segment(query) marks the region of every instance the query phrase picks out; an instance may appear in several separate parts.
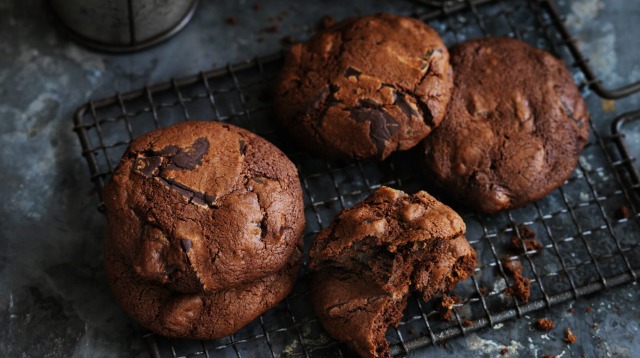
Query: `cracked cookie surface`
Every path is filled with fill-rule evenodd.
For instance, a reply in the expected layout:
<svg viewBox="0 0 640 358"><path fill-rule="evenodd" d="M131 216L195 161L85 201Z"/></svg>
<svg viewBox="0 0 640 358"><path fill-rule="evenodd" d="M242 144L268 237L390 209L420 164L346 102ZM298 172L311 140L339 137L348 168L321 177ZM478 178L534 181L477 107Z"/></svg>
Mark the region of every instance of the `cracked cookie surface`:
<svg viewBox="0 0 640 358"><path fill-rule="evenodd" d="M305 43L294 45L286 55L283 69L276 80L275 91L275 107L277 118L301 144L317 154L332 158L383 159L395 151L409 149L430 133L442 120L445 108L450 98L453 83L448 50L436 32L419 20L385 14L347 19L324 30Z"/></svg>
<svg viewBox="0 0 640 358"><path fill-rule="evenodd" d="M326 330L335 338L346 343L359 354L366 357L388 357L389 351L385 335L389 327L398 324L408 296L413 292L419 292L424 300L429 300L438 294L452 290L456 283L467 278L475 267L476 255L464 236L466 229L464 222L455 212L423 191L410 196L400 191L382 187L365 200L352 208L340 212L328 228L319 233L310 250L310 266L315 272L312 278L312 298L315 311Z"/></svg>
<svg viewBox="0 0 640 358"><path fill-rule="evenodd" d="M462 205L479 212L492 213L506 209L520 207L543 197L562 184L572 173L589 134L589 117L584 103L570 73L561 61L550 54L517 40L505 38L491 38L468 41L451 47L451 61L455 74L455 88L442 125L424 140L427 168L444 192Z"/></svg>
<svg viewBox="0 0 640 358"><path fill-rule="evenodd" d="M207 297L223 294L234 295L234 291L244 286L244 294L273 296L282 299L290 289L296 274L283 273L284 268L293 266L292 257L299 255L305 222L301 190L295 166L273 145L255 134L228 124L191 121L148 133L132 142L102 193L109 224L105 260L111 268L109 278L119 301L131 295L120 281L127 280L129 287L145 285L145 291L164 296ZM255 299L255 309L243 308L242 317L255 317L278 300L259 305ZM129 305L125 309L135 318L144 305ZM176 329L171 335L181 337L195 332ZM142 297L150 306L159 305L156 299ZM225 331L220 328L206 328L212 332ZM269 294L268 285L273 286L274 294ZM233 301L225 301L227 305L234 306Z"/></svg>

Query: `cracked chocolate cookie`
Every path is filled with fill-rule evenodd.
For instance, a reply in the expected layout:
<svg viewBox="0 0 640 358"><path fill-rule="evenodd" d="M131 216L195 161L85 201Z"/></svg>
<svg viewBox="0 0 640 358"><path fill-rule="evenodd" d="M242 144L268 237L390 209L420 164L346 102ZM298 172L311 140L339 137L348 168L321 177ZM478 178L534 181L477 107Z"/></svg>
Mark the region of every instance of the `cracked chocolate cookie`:
<svg viewBox="0 0 640 358"><path fill-rule="evenodd" d="M394 151L409 149L430 133L441 121L450 98L453 82L448 50L436 32L420 20L384 14L347 19L326 29L305 43L294 45L286 55L284 65L275 85L275 108L278 120L300 143L319 155L331 158L384 159Z"/></svg>
<svg viewBox="0 0 640 358"><path fill-rule="evenodd" d="M543 197L562 184L572 173L589 134L589 120L585 105L571 75L562 62L548 53L514 39L502 38L474 40L454 46L451 50L451 60L455 73L455 88L443 124L424 140L427 168L445 192L463 205L480 212L491 213L506 209L520 207Z"/></svg>
<svg viewBox="0 0 640 358"><path fill-rule="evenodd" d="M147 287L143 291L163 296L162 302L178 297L200 297L224 294L234 296L233 290L245 289L243 295L263 295L273 286L273 298L255 306L255 310L244 307L246 317L255 317L287 294L295 277L284 268L294 265L290 260L300 253L304 219L302 194L295 166L274 146L257 135L231 125L214 122L186 122L151 132L135 140L129 147L104 190L103 195L109 225L105 260L111 268L109 277L118 301L127 304L124 308L135 318L139 318L145 305L131 305L126 299L135 285ZM140 321L147 327L161 333L179 337L213 338L191 330L160 330L163 321L157 317L158 322ZM224 332L223 328L205 327L202 332ZM159 307L164 305L155 298L143 298ZM222 316L229 322L242 319ZM230 314L228 310L218 305L217 309ZM168 320L187 319L174 316ZM226 300L230 307L238 304ZM209 323L217 326L218 319Z"/></svg>
<svg viewBox="0 0 640 358"><path fill-rule="evenodd" d="M413 292L419 292L424 300L429 300L438 294L452 290L456 283L470 276L475 267L476 255L464 236L466 229L464 222L455 212L423 191L410 196L402 192L385 187L381 187L365 200L352 208L340 212L328 228L319 233L310 250L310 266L315 272L312 278L312 299L315 311L325 329L335 338L346 343L359 354L365 357L389 357L388 343L385 338L388 328L398 324L406 304L407 297Z"/></svg>
<svg viewBox="0 0 640 358"><path fill-rule="evenodd" d="M124 260L117 247L115 240L108 240L105 249L105 268L117 301L124 311L146 328L164 336L197 339L212 339L221 338L234 333L285 298L293 287L300 271L302 254L300 250L296 250L289 260L280 270L250 282L222 290L205 293L179 293L166 286L157 284L140 276L134 266Z"/></svg>

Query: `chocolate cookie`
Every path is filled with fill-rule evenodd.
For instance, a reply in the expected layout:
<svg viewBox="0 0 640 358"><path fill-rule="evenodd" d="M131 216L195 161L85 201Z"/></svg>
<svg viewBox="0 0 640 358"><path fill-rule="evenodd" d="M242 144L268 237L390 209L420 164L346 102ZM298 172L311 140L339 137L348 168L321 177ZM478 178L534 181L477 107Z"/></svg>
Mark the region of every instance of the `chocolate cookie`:
<svg viewBox="0 0 640 358"><path fill-rule="evenodd" d="M290 287L291 275L280 273L290 262L293 255L300 251L304 220L302 194L295 166L273 145L254 134L231 125L214 122L186 122L151 132L137 139L131 144L104 190L103 195L109 226L107 239L111 249L106 252L105 262L124 265L117 272L129 268L134 276L126 278L113 274L109 276L117 298L121 303L133 288L126 289L119 281L124 280L133 285L145 284L166 295L215 295L244 287L250 287L245 294L259 294L260 280L281 280L282 291L274 287L275 297L283 297ZM188 336L192 331L174 331L173 336ZM260 313L273 301L255 306ZM125 310L142 310L145 305L133 305ZM255 317L251 310L245 307L248 316ZM205 327L213 333L221 328ZM160 327L141 322L153 329ZM142 313L131 313L136 319Z"/></svg>
<svg viewBox="0 0 640 358"><path fill-rule="evenodd" d="M215 339L224 337L234 333L285 298L293 287L301 267L301 251L296 250L287 263L278 271L250 282L223 290L206 293L183 293L177 292L168 287L145 279L136 272L136 268L124 260L114 240L108 239L105 248L105 269L117 302L124 311L144 327L164 336L197 339Z"/></svg>
<svg viewBox="0 0 640 358"><path fill-rule="evenodd" d="M585 105L571 75L560 60L545 52L513 39L503 38L474 40L454 46L451 50L451 59L455 74L455 88L443 124L424 141L427 167L437 183L458 201L476 211L490 213L523 206L544 196L561 185L572 173L589 134L589 120Z"/></svg>
<svg viewBox="0 0 640 358"><path fill-rule="evenodd" d="M465 239L466 225L455 212L425 192L420 192L410 196L402 192L385 187L381 187L369 197L352 208L340 212L328 228L319 233L310 250L310 267L316 272L312 279L312 298L315 311L324 327L334 338L345 342L359 354L366 357L389 357L388 343L384 337L388 328L399 323L408 295L417 290L426 301L438 294L452 290L456 283L467 278L474 271L476 254Z"/></svg>
<svg viewBox="0 0 640 358"><path fill-rule="evenodd" d="M451 94L453 80L447 48L434 30L419 20L385 14L347 19L320 32L306 43L294 45L286 55L284 65L275 85L275 107L277 118L298 141L317 154L332 158L383 159L396 150L405 150L414 146L440 123Z"/></svg>

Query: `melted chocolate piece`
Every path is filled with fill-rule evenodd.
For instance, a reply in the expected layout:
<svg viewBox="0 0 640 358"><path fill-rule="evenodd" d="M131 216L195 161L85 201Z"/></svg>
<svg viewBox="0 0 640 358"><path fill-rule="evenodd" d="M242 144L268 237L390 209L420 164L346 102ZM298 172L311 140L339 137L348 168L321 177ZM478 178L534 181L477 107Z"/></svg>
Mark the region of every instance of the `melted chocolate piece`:
<svg viewBox="0 0 640 358"><path fill-rule="evenodd" d="M411 118L413 116L419 116L419 113L411 106L410 102L408 102L403 92L395 92L395 105L405 114L407 118Z"/></svg>
<svg viewBox="0 0 640 358"><path fill-rule="evenodd" d="M352 67L348 67L345 72L344 75L344 76L348 78L348 77L355 76L356 78L360 76L361 74L361 72Z"/></svg>
<svg viewBox="0 0 640 358"><path fill-rule="evenodd" d="M176 167L181 169L190 170L194 170L197 166L202 164L202 159L209 149L210 145L206 138L199 138L194 141L190 148L183 149L179 149L176 154L171 157L171 164ZM167 167L171 169L175 169L169 166Z"/></svg>
<svg viewBox="0 0 640 358"><path fill-rule="evenodd" d="M137 172L141 174L147 178L150 178L157 174L156 171L162 163L162 158L157 156L147 157L148 158L142 157L137 159L135 168Z"/></svg>
<svg viewBox="0 0 640 358"><path fill-rule="evenodd" d="M188 148L180 148L174 145L169 145L158 151L145 151L142 157L138 158L136 162L135 171L147 178L157 177L163 185L177 192L185 197L192 203L205 206L209 204L215 200L215 196L208 196L204 193L198 192L172 179L166 172L168 170L193 170L202 163L203 158L210 149L209 141L205 138L201 138L196 139ZM242 141L240 141L241 152L245 150L246 144ZM213 198L213 200L207 200L206 197Z"/></svg>
<svg viewBox="0 0 640 358"><path fill-rule="evenodd" d="M184 238L180 240L180 244L183 251L188 254L192 246L192 241L189 239L184 239Z"/></svg>
<svg viewBox="0 0 640 358"><path fill-rule="evenodd" d="M385 148L385 144L392 136L398 132L400 126L398 122L389 114L381 108L360 107L352 109L350 113L350 117L359 123L366 122L370 122L370 136L373 142L374 142L379 153L383 153Z"/></svg>

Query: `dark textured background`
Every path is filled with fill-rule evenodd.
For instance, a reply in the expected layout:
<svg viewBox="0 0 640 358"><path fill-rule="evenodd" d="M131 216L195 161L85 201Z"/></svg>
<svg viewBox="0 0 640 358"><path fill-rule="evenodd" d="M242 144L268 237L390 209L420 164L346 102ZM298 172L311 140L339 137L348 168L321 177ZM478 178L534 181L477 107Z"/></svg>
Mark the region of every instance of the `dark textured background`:
<svg viewBox="0 0 640 358"><path fill-rule="evenodd" d="M310 35L304 25L311 27L324 15L330 14L339 19L354 14L382 11L408 12L409 2L352 1L347 4L339 0L307 2L263 1L260 11L252 10L253 1L202 1L191 24L173 39L149 50L131 55L107 55L88 51L70 41L56 29L41 1L20 1L0 0L0 220L0 356L146 356L147 352L134 325L112 302L102 271L101 245L105 224L104 216L96 210L97 203L71 122L74 109L89 99L100 98L153 83L273 52L280 48L282 37L290 34L300 40ZM638 326L640 313L636 307L640 294L637 284L632 284L474 333L449 342L446 348L429 348L416 352L411 356L499 356L500 349L508 347L510 356L537 357L544 355L602 357L640 357ZM595 69L609 88L640 79L640 49L638 45L640 2L632 1L577 0L558 2L568 18L568 25ZM640 108L640 93L615 102L613 109L592 94L589 103L593 118L609 120L626 111ZM558 327L547 334L531 329L532 321L541 316L553 317ZM262 31L273 24L267 18L280 14L284 9L291 13L282 20L278 33ZM562 341L564 327L571 327L579 341L571 347ZM225 19L233 15L239 20L236 26L227 25Z"/></svg>

